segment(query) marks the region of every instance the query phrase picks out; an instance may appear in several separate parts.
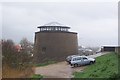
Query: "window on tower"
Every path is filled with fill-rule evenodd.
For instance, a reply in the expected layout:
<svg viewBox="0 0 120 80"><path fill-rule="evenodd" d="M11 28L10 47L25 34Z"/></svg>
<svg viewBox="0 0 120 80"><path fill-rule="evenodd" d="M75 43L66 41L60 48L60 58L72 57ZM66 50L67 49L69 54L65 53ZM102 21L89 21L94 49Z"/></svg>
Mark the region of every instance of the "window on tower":
<svg viewBox="0 0 120 80"><path fill-rule="evenodd" d="M46 47L42 47L42 53L44 54L46 51Z"/></svg>

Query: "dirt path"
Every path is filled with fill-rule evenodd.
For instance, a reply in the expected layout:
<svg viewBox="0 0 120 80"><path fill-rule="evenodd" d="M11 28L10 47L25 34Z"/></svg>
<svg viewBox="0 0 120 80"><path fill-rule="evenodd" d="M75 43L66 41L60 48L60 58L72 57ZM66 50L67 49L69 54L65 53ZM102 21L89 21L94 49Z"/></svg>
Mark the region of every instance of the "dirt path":
<svg viewBox="0 0 120 80"><path fill-rule="evenodd" d="M65 62L60 62L56 64L52 64L47 66L41 67L36 67L35 70L35 74L40 74L48 78L48 77L51 78L72 78L72 76L73 78L72 73L78 71L76 72L80 71L79 72L83 70L85 67L86 66L82 67L73 68L64 61Z"/></svg>
<svg viewBox="0 0 120 80"><path fill-rule="evenodd" d="M54 64L53 64L46 66L41 67L37 67L34 69L35 73L36 74L40 74L48 78L72 78L73 76L71 75L75 72L78 72L83 71L83 70L85 67L86 66L73 68L64 61L65 62L61 62ZM108 53L99 53L97 54L88 56L94 58L95 58L102 55L106 54Z"/></svg>

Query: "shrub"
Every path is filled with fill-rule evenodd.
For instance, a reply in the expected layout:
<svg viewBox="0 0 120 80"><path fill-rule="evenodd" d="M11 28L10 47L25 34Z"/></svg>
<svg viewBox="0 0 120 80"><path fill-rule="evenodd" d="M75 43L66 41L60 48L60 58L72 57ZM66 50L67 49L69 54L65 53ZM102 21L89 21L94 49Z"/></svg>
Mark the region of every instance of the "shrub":
<svg viewBox="0 0 120 80"><path fill-rule="evenodd" d="M39 74L34 74L34 76L33 74L31 78L43 78L43 76Z"/></svg>

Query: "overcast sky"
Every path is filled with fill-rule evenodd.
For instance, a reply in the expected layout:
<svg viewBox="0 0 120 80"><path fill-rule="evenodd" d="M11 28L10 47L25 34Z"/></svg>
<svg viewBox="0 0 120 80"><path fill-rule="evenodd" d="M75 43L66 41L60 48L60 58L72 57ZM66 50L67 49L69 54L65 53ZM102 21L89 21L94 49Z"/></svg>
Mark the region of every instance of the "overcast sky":
<svg viewBox="0 0 120 80"><path fill-rule="evenodd" d="M68 26L72 28L71 29L70 31L77 32L78 34L78 41L79 45L88 46L92 46L111 45L117 45L118 43L118 7L117 3L111 2L67 2L60 2L62 3L54 2L47 2L41 3L43 2L35 3L28 3L30 2L24 3L17 3L13 2L15 3L3 3L2 6L2 29L2 38L5 39L10 39L14 40L17 44L23 37L26 37L29 41L34 42L34 40L35 32L38 31L37 27L41 25L48 24L46 23L53 22L58 22L60 23Z"/></svg>

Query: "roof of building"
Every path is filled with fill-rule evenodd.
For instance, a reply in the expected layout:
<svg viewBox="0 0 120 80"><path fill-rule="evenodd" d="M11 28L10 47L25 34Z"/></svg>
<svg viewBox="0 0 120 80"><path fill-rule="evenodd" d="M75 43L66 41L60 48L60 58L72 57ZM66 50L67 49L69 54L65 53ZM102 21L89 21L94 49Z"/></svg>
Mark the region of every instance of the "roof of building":
<svg viewBox="0 0 120 80"><path fill-rule="evenodd" d="M67 28L71 28L67 26L57 22L51 22L46 24L45 24L42 26L38 26L38 28L45 27L58 27Z"/></svg>
<svg viewBox="0 0 120 80"><path fill-rule="evenodd" d="M63 24L56 22L51 22L49 23L43 25L45 26L65 26Z"/></svg>
<svg viewBox="0 0 120 80"><path fill-rule="evenodd" d="M120 45L104 45L101 47L120 47Z"/></svg>

